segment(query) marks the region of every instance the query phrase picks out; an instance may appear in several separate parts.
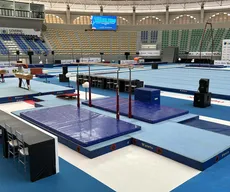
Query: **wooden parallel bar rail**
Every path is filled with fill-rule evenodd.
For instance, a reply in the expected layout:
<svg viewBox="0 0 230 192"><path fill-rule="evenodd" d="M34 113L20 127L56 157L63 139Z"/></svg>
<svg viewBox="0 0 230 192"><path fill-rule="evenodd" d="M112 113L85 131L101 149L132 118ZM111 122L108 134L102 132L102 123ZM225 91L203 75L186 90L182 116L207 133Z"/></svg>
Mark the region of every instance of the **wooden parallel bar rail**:
<svg viewBox="0 0 230 192"><path fill-rule="evenodd" d="M136 68L144 68L144 66L142 65L136 65L132 64L134 65L128 64L116 64L100 63L92 63L88 62L90 63L85 62L87 63L82 63L72 62L71 64L87 65L96 65L101 66L112 67L123 68L127 68L131 69Z"/></svg>

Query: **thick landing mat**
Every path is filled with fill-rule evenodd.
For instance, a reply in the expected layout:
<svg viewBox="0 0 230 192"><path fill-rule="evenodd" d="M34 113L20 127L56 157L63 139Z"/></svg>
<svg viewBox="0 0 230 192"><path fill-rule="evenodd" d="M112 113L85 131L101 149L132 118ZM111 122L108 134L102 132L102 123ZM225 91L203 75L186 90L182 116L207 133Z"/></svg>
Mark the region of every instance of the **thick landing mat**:
<svg viewBox="0 0 230 192"><path fill-rule="evenodd" d="M190 120L186 120L179 123L186 125L187 125L198 128L205 130L210 131L221 134L225 135L230 136L230 126L225 125L211 122L198 119L188 119Z"/></svg>
<svg viewBox="0 0 230 192"><path fill-rule="evenodd" d="M141 102L136 100L132 100L132 112L133 118L139 120L150 123L156 123L176 117L186 114L188 114L188 111L180 109L177 109L170 107L155 105L151 105L147 103ZM93 100L92 103L93 107L94 107L111 112L116 112L116 100L115 96L110 98L105 98ZM120 98L120 114L123 115L127 116L128 114L128 99L124 98ZM87 106L88 102L89 101L84 101L86 102L81 102Z"/></svg>
<svg viewBox="0 0 230 192"><path fill-rule="evenodd" d="M16 87L12 87L4 88L0 87L0 103L4 103L20 101L29 100L33 99L33 97L39 95L39 93L32 90L29 91L27 90ZM0 85L1 87L1 83Z"/></svg>
<svg viewBox="0 0 230 192"><path fill-rule="evenodd" d="M194 168L202 171L206 169L214 164L221 159L228 155L230 150L230 137L223 135L188 126L173 122L166 122L154 125L153 129L146 130L145 132L136 133L133 137L134 139L134 143L139 146L162 155L171 159L179 162Z"/></svg>
<svg viewBox="0 0 230 192"><path fill-rule="evenodd" d="M186 182L172 191L173 192L229 192L230 190L230 176L229 172L230 168L230 156L227 157L208 169L202 172L196 176Z"/></svg>
<svg viewBox="0 0 230 192"><path fill-rule="evenodd" d="M97 143L121 136L133 132L140 130L140 126L129 123L99 114L82 108L78 109L78 108L72 105L63 105L65 106L60 106L40 109L21 113L20 116L25 119L53 133L59 137L61 137L67 140L85 147L93 145Z"/></svg>
<svg viewBox="0 0 230 192"><path fill-rule="evenodd" d="M14 102L17 101L31 100L35 96L51 94L58 94L71 93L75 92L75 89L70 88L56 85L50 84L45 83L31 80L31 90L29 90L23 89L18 87L18 79L16 78L9 78L5 83L1 83L0 86L0 103Z"/></svg>
<svg viewBox="0 0 230 192"><path fill-rule="evenodd" d="M184 66L187 67L199 67L214 68L224 68L228 67L224 65L220 65L206 64L191 64Z"/></svg>

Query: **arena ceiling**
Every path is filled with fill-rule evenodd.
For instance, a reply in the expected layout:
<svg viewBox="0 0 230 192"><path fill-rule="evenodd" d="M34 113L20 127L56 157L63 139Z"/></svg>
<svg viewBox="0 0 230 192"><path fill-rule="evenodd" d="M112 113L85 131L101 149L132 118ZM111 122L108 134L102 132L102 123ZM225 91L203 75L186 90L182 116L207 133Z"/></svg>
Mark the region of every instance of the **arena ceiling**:
<svg viewBox="0 0 230 192"><path fill-rule="evenodd" d="M98 12L103 5L104 12L132 12L134 5L136 8L136 12L164 12L168 5L170 11L180 11L199 10L203 3L205 9L222 9L229 8L230 4L230 0L205 0L201 1L195 0L18 0L24 2L26 1L29 2L44 4L47 10L66 10L66 6L69 5L72 11L79 11L88 12L86 11L94 12Z"/></svg>

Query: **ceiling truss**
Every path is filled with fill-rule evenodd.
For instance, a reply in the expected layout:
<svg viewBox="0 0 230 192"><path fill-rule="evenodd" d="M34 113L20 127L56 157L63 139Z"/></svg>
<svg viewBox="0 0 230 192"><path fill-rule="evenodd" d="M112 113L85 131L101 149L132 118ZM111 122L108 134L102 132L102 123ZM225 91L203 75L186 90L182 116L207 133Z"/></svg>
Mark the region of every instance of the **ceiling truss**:
<svg viewBox="0 0 230 192"><path fill-rule="evenodd" d="M132 12L134 5L136 8L136 12L150 11L157 12L163 12L168 5L170 11L176 10L174 11L181 10L198 10L203 4L206 10L207 9L228 8L230 5L230 0L204 0L200 1L196 0L16 0L23 2L30 2L44 4L47 10L65 10L67 5L69 5L70 9L74 11L99 11L101 6L103 7L104 11L123 12Z"/></svg>

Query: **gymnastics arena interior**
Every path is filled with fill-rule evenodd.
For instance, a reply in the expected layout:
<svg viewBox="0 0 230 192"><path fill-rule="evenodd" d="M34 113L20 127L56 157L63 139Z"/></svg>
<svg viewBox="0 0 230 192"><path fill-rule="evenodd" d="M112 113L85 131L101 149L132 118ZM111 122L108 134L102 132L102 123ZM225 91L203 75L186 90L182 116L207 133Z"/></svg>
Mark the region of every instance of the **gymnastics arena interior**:
<svg viewBox="0 0 230 192"><path fill-rule="evenodd" d="M125 1L111 0L77 0L0 0L0 157L0 192L20 191L29 192L47 191L59 192L105 192L109 191L128 192L230 192L230 84L230 0L221 1L213 0L204 1L192 0L129 0Z"/></svg>

